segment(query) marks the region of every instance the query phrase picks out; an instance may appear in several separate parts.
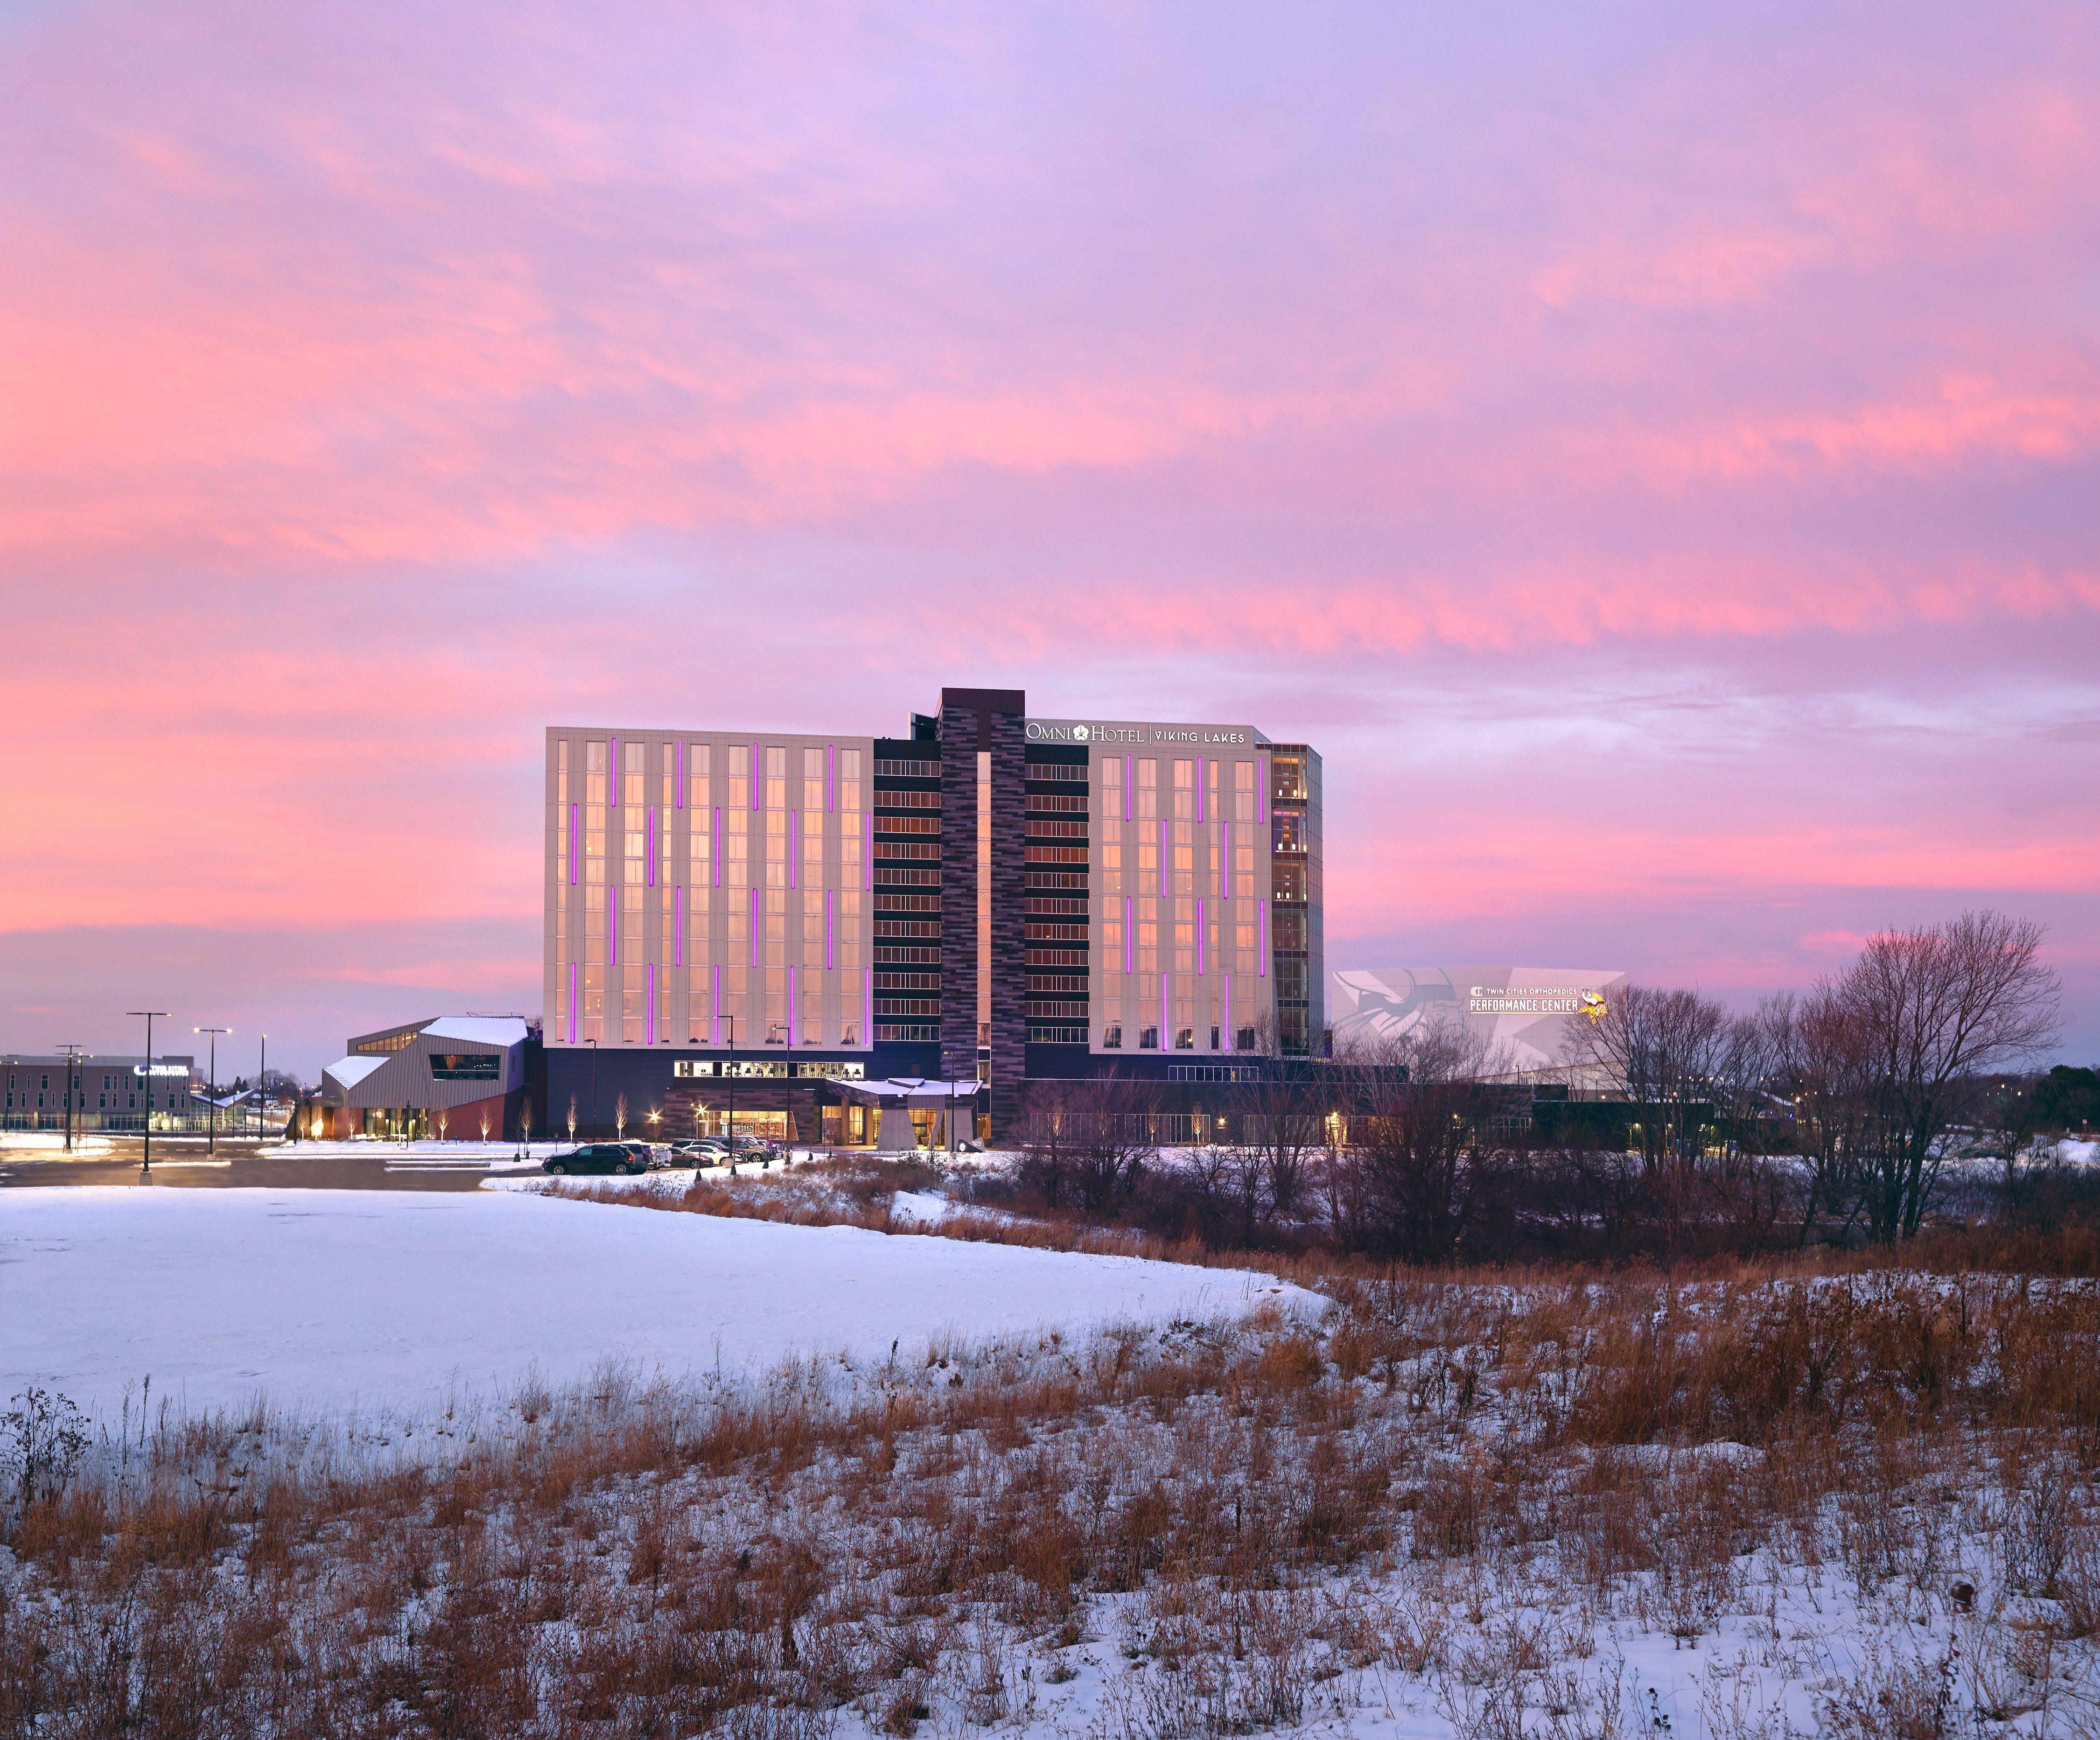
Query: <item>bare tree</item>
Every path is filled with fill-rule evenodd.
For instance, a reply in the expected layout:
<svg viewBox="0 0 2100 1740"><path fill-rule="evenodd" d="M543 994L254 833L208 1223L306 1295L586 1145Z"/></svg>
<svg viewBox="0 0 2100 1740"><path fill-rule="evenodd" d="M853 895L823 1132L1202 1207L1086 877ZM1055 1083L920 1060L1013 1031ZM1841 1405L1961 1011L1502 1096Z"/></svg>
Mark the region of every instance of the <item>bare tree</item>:
<svg viewBox="0 0 2100 1740"><path fill-rule="evenodd" d="M1073 1206L1091 1214L1108 1212L1131 1195L1157 1150L1157 1096L1149 1085L1111 1075L1094 1080L1038 1083L1030 1091L1021 1121L1021 1178L1040 1190L1050 1207Z"/></svg>
<svg viewBox="0 0 2100 1740"><path fill-rule="evenodd" d="M1629 984L1609 1000L1600 1019L1573 1014L1565 1022L1562 1050L1567 1062L1600 1067L1608 1083L1643 1114L1638 1121L1639 1149L1646 1168L1652 1173L1668 1159L1693 1155L1696 1133L1687 1131L1687 1116L1692 1106L1712 1103L1717 1083L1727 1075L1737 1036L1726 1007L1694 991Z"/></svg>
<svg viewBox="0 0 2100 1740"><path fill-rule="evenodd" d="M1869 1054L1875 1114L1884 1133L1866 1181L1866 1215L1873 1237L1884 1243L1915 1235L1937 1181L1945 1136L1962 1114L1975 1103L1990 1073L2030 1063L2045 1053L2060 1031L2060 986L2056 976L2038 958L2044 930L2035 923L1989 911L1970 911L1952 921L1914 931L1887 931L1870 938L1859 960L1838 983L1836 994L1861 1029Z"/></svg>
<svg viewBox="0 0 2100 1740"><path fill-rule="evenodd" d="M1484 1040L1460 1022L1428 1024L1352 1053L1346 1060L1347 1142L1327 1167L1327 1206L1337 1236L1346 1247L1428 1265L1452 1262L1484 1216L1500 1199L1511 1164L1490 1126L1503 1091L1483 1079L1503 1071Z"/></svg>

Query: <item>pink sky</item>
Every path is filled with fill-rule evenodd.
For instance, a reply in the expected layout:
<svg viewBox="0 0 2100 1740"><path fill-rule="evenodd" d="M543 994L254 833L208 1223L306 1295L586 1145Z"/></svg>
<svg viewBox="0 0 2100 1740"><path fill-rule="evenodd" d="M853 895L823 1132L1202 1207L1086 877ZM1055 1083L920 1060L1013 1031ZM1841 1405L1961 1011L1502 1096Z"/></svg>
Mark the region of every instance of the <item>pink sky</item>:
<svg viewBox="0 0 2100 1740"><path fill-rule="evenodd" d="M0 841L0 1046L135 1044L126 1008L280 1034L284 1058L314 1074L350 1031L453 1009L532 1008L536 997L539 733L556 719L893 730L946 684L1024 687L1043 713L1246 720L1326 753L1330 963L1497 959L1609 965L1744 998L1829 971L1865 931L1989 903L2044 920L2067 987L2072 1056L2100 1053L2100 14L2081 6L1551 9L899 8L343 5L43 3L1 19L0 455L9 825Z"/></svg>

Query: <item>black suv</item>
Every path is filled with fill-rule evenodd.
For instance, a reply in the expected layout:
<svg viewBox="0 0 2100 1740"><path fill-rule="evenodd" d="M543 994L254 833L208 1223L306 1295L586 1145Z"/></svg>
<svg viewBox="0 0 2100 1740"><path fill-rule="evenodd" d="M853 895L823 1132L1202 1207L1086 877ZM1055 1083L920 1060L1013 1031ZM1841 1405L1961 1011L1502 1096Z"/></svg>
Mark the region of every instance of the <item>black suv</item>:
<svg viewBox="0 0 2100 1740"><path fill-rule="evenodd" d="M543 1163L542 1171L553 1175L607 1173L623 1175L642 1173L647 1167L647 1159L624 1143L586 1144L570 1152L551 1156Z"/></svg>

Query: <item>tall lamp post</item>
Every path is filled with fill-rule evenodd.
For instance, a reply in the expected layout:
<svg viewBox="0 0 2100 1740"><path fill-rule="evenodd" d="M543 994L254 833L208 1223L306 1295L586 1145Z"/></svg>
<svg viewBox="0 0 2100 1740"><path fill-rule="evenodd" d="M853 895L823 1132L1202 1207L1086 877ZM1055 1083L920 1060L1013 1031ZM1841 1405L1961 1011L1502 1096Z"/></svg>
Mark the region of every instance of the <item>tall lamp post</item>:
<svg viewBox="0 0 2100 1740"><path fill-rule="evenodd" d="M729 1089L727 1114L727 1158L732 1176L735 1175L736 1152L735 1143L735 1017L732 1014L726 1018L729 1028Z"/></svg>
<svg viewBox="0 0 2100 1740"><path fill-rule="evenodd" d="M258 1140L261 1140L267 1136L267 1120L264 1107L264 1078L267 1074L267 1033L259 1036L260 1053L255 1093L258 1113Z"/></svg>
<svg viewBox="0 0 2100 1740"><path fill-rule="evenodd" d="M208 1097L210 1135L208 1143L208 1153L215 1156L216 1112L215 1047L216 1037L223 1034L232 1034L232 1029L212 1027L193 1027L193 1033L211 1036L209 1071L210 1087Z"/></svg>
<svg viewBox="0 0 2100 1740"><path fill-rule="evenodd" d="M55 1048L65 1055L67 1061L65 1099L64 1151L70 1154L73 1149L74 1115L76 1102L76 1070L78 1059L86 1053L77 1044L68 1043Z"/></svg>
<svg viewBox="0 0 2100 1740"><path fill-rule="evenodd" d="M142 1172L149 1174L152 1101L154 1080L152 1022L157 1016L165 1018L168 1011L131 1011L130 1014L145 1017L146 1022L146 1052L144 1071L144 1097L145 1101L144 1144Z"/></svg>
<svg viewBox="0 0 2100 1740"><path fill-rule="evenodd" d="M590 1111L592 1124L595 1128L597 1116L596 1076L598 1040L590 1037L586 1042L591 1047Z"/></svg>

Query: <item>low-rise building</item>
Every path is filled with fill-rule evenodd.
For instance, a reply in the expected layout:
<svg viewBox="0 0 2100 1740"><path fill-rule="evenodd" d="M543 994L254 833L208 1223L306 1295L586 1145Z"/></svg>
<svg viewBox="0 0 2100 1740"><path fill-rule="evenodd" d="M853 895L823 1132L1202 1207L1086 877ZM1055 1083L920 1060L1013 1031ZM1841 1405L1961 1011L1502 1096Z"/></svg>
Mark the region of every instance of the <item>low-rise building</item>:
<svg viewBox="0 0 2100 1740"><path fill-rule="evenodd" d="M202 1097L205 1084L192 1057L161 1054L150 1060L135 1055L0 1054L0 1128L25 1131L60 1131L66 1128L68 1090L73 1097L73 1127L76 1131L134 1132L143 1130L150 1116L155 1131L204 1126L209 1110Z"/></svg>
<svg viewBox="0 0 2100 1740"><path fill-rule="evenodd" d="M509 1140L518 1137L528 1116L535 1130L547 1126L543 1107L530 1104L540 1069L539 1025L520 1017L462 1016L429 1018L353 1037L345 1056L324 1070L317 1116L301 1133L333 1140L360 1136L396 1139Z"/></svg>

